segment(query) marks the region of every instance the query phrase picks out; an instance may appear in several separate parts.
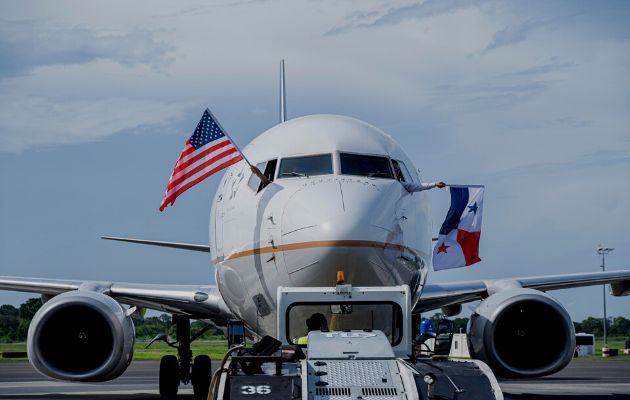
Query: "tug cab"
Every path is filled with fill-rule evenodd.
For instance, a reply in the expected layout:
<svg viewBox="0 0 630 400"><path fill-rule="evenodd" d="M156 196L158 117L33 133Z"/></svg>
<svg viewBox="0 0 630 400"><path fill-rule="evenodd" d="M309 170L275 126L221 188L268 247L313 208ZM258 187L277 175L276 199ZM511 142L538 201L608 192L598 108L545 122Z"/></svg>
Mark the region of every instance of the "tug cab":
<svg viewBox="0 0 630 400"><path fill-rule="evenodd" d="M476 360L449 360L445 357L437 358L418 358L414 355L411 294L408 285L385 287L354 287L345 283L332 287L278 287L277 338L265 337L250 348L241 345L230 348L213 378L208 399L235 400L250 399L255 395L268 399L351 400L392 399L503 399L502 395L494 375L484 363Z"/></svg>
<svg viewBox="0 0 630 400"><path fill-rule="evenodd" d="M352 331L371 332L380 331L387 340L388 345L397 357L405 357L411 354L411 335L407 334L411 329L411 318L405 318L411 314L410 291L408 285L388 287L370 287L354 288L346 283L335 287L321 288L278 288L278 339L285 345L300 345L308 355L309 349L308 344L299 344L298 339L307 335L309 344L311 336L323 335L328 336L334 333L348 333ZM323 315L328 324L317 331L308 332L307 320L315 314Z"/></svg>

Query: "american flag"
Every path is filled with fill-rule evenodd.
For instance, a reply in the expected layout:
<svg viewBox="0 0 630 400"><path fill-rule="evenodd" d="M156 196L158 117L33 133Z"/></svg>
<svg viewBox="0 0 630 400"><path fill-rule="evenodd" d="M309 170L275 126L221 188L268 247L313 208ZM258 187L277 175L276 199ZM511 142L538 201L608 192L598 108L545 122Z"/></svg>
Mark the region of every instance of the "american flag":
<svg viewBox="0 0 630 400"><path fill-rule="evenodd" d="M213 174L243 159L242 155L235 144L227 135L208 109L206 109L193 134L188 140L175 166L168 183L163 200L159 208L162 212L167 205L173 205L177 197L187 190Z"/></svg>

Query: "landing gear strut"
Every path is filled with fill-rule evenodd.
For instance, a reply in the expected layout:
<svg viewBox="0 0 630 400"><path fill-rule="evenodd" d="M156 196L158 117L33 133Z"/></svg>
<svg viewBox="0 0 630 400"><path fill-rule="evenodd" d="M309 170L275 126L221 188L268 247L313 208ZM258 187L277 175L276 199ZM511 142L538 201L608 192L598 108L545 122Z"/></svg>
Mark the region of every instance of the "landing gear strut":
<svg viewBox="0 0 630 400"><path fill-rule="evenodd" d="M179 369L179 378L182 383L187 384L190 382L190 370L192 362L192 352L190 346L191 342L190 337L190 319L187 317L173 315L173 322L176 326L176 336L179 343L178 349Z"/></svg>
<svg viewBox="0 0 630 400"><path fill-rule="evenodd" d="M211 365L210 358L206 355L199 355L192 359L191 342L198 338L210 328L210 325L200 331L191 337L190 332L190 318L183 316L173 315L172 322L176 325L177 341L173 342L169 342L165 335L153 340L162 340L172 347L177 348L178 352L178 356L170 355L163 356L160 363L159 382L159 388L160 394L163 398L171 400L176 398L180 382L186 384L192 381L194 395L196 400L206 400L211 378Z"/></svg>

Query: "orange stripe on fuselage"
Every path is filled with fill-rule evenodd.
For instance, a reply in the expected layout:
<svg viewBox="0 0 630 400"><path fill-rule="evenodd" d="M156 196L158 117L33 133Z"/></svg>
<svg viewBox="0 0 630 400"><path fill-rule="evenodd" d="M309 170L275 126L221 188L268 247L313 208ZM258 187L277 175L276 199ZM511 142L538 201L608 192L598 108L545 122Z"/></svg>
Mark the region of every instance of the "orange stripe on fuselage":
<svg viewBox="0 0 630 400"><path fill-rule="evenodd" d="M401 251L406 249L414 253L414 251L404 246L397 244L363 240L324 240L322 241L315 241L295 243L257 248L241 251L234 252L226 256L223 261L244 257L281 251L288 251L312 248L341 247L392 249ZM217 259L215 263L219 262Z"/></svg>

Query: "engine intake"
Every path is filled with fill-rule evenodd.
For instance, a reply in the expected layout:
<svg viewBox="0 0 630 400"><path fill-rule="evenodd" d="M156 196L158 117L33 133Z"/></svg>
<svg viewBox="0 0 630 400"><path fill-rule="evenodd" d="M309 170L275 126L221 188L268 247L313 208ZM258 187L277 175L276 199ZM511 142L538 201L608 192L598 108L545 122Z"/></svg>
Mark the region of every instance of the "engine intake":
<svg viewBox="0 0 630 400"><path fill-rule="evenodd" d="M64 380L97 382L116 378L125 371L132 359L135 336L133 322L119 303L110 297L97 292L78 290L59 295L44 304L34 317L29 328L27 349L29 358L36 369L46 376Z"/></svg>
<svg viewBox="0 0 630 400"><path fill-rule="evenodd" d="M469 341L472 356L486 362L498 376L517 378L526 378L547 375L559 371L571 361L575 347L575 334L573 324L566 310L555 300L545 293L531 289L513 289L497 293L484 300L477 308L471 318Z"/></svg>

